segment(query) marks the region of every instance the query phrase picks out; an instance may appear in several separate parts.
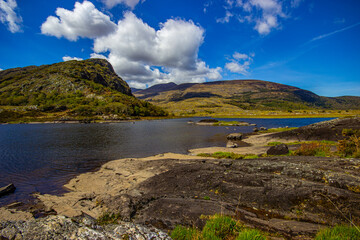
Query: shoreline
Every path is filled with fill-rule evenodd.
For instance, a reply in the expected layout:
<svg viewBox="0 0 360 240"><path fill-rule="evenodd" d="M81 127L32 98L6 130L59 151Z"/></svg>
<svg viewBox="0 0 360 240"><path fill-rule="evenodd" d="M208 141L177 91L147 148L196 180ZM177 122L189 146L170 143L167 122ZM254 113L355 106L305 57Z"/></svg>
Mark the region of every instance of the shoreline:
<svg viewBox="0 0 360 240"><path fill-rule="evenodd" d="M56 211L58 215L63 215L67 217L74 217L85 213L95 218L100 217L102 213L106 212L106 208L96 206L96 202L100 202L104 200L96 199L94 204L93 199L101 196L114 197L118 193L122 193L154 176L169 170L169 168L162 168L160 165L158 169L150 165L148 170L143 170L143 165L147 163L172 159L185 162L191 160L197 160L202 159L214 161L220 161L211 157L201 157L197 155L200 153L211 153L223 151L245 154L264 154L269 147L265 144L270 141L280 140L267 137L273 133L262 133L257 135L251 135L242 141L252 146L234 148L218 147L209 147L193 149L188 149L188 154L168 153L164 153L141 158L131 158L115 159L101 165L93 170L78 175L72 178L62 187L66 192L60 195L46 194L34 194L33 197L41 202L45 211ZM0 221L11 220L28 220L33 218L29 212L16 210L17 202L0 207ZM291 142L292 140L281 139L285 142ZM82 199L91 199L91 201L85 201L86 203ZM8 210L9 205L11 209L15 205L15 209ZM88 185L89 181L93 183L91 186Z"/></svg>
<svg viewBox="0 0 360 240"><path fill-rule="evenodd" d="M138 119L110 120L72 120L66 121L62 120L42 121L37 121L21 122L23 121L15 122L10 122L0 123L0 125L21 124L80 124L104 124L115 123L132 122L143 121L162 120L174 119L197 118L210 118L217 119L215 118L226 119L298 119L305 118L303 119L312 118L347 118L356 117L356 115L280 115L282 116L276 115L256 115L258 116L250 115L228 116L219 115L219 116L215 115L215 116L210 115L208 116L185 116L163 117L145 117Z"/></svg>

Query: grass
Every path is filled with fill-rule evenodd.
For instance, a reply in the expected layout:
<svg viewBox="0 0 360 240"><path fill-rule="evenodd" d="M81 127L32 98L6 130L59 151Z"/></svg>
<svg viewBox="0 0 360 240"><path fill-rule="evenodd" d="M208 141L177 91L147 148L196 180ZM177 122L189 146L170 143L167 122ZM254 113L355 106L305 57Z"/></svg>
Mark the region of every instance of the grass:
<svg viewBox="0 0 360 240"><path fill-rule="evenodd" d="M321 141L297 141L286 143L284 144L289 145L299 145L304 144L319 143L325 145L335 146L338 143L334 141L323 140ZM278 142L274 141L276 142L270 142L266 145L270 146L274 146L279 145L284 143L282 142Z"/></svg>
<svg viewBox="0 0 360 240"><path fill-rule="evenodd" d="M118 224L118 223L121 219L121 218L120 214L105 212L97 219L97 223L100 225L114 224Z"/></svg>
<svg viewBox="0 0 360 240"><path fill-rule="evenodd" d="M236 239L237 240L265 240L267 239L262 232L256 229L246 229L243 231L241 231Z"/></svg>
<svg viewBox="0 0 360 240"><path fill-rule="evenodd" d="M289 128L271 128L267 130L258 131L261 133L270 133L281 132L294 130L298 128L299 127L293 127Z"/></svg>
<svg viewBox="0 0 360 240"><path fill-rule="evenodd" d="M201 238L201 233L197 229L189 227L180 226L176 226L174 230L171 233L171 238L175 240L200 240Z"/></svg>
<svg viewBox="0 0 360 240"><path fill-rule="evenodd" d="M201 231L195 228L188 227L178 226L171 232L171 238L175 240L216 240L229 239L244 240L242 239L251 240L265 240L266 238L265 234L258 230L254 229L245 228L240 222L228 216L216 214L213 216L206 217L207 221L205 225Z"/></svg>
<svg viewBox="0 0 360 240"><path fill-rule="evenodd" d="M228 216L217 214L210 216L204 218L208 220L202 230L192 227L176 226L175 228L171 233L171 238L175 240L228 240L232 239L239 240L266 240L269 234L256 229L249 228L245 226L238 221ZM356 226L352 226L339 225L331 228L326 228L318 231L314 240L356 240L360 239L360 229Z"/></svg>
<svg viewBox="0 0 360 240"><path fill-rule="evenodd" d="M356 240L360 239L360 232L358 228L348 226L340 225L339 225L332 228L327 228L319 231L316 236L314 240Z"/></svg>
<svg viewBox="0 0 360 240"><path fill-rule="evenodd" d="M330 149L330 146L325 144L322 144L317 142L313 142L311 143L305 143L301 144L300 148L292 152L291 151L291 155L298 156L309 156L328 157L333 155L333 154Z"/></svg>
<svg viewBox="0 0 360 240"><path fill-rule="evenodd" d="M201 153L196 156L206 157L210 157L220 159L231 159L235 160L244 159L254 159L259 158L259 156L254 154L245 154L247 155L242 154L238 154L231 152L216 152L212 154L206 153Z"/></svg>

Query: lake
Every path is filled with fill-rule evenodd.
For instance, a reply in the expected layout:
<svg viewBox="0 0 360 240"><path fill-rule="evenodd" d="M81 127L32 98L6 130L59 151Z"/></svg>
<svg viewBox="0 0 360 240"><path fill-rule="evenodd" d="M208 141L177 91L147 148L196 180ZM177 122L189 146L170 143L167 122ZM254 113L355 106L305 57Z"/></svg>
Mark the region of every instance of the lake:
<svg viewBox="0 0 360 240"><path fill-rule="evenodd" d="M18 124L0 125L0 186L4 186L12 182L17 188L16 193L0 198L0 206L15 201L22 201L28 199L30 194L35 192L57 194L64 193L63 185L72 178L81 173L95 170L105 163L111 160L130 157L144 157L167 152L182 153L186 154L189 149L195 148L226 145L226 135L233 132L251 132L254 127L246 127L202 126L187 124L188 120L197 121L204 118L185 118L179 119L157 120L99 124ZM305 119L231 119L257 124L257 128L263 126L268 128L289 126L290 127L297 127L331 119L319 118L307 118Z"/></svg>

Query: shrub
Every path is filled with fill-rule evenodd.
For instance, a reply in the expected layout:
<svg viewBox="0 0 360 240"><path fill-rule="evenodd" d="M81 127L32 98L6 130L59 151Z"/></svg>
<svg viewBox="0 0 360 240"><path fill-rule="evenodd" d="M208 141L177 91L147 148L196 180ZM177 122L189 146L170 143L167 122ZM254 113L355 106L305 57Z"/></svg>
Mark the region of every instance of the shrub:
<svg viewBox="0 0 360 240"><path fill-rule="evenodd" d="M344 137L344 139L338 141L338 154L343 157L356 157L356 158L360 157L360 130L344 129L343 128L342 134Z"/></svg>
<svg viewBox="0 0 360 240"><path fill-rule="evenodd" d="M207 240L220 239L225 239L225 237L234 236L237 234L240 228L235 220L230 217L226 216L219 215L215 215L210 219L209 219L203 229L202 234L203 239Z"/></svg>
<svg viewBox="0 0 360 240"><path fill-rule="evenodd" d="M301 156L323 156L321 157L329 156L331 155L330 146L326 144L322 144L317 142L313 142L311 143L305 143L301 144L300 148L292 153L292 155Z"/></svg>
<svg viewBox="0 0 360 240"><path fill-rule="evenodd" d="M186 227L180 226L176 226L174 230L171 233L171 238L175 240L197 240L201 239L201 237L200 233L197 229L193 228Z"/></svg>
<svg viewBox="0 0 360 240"><path fill-rule="evenodd" d="M349 240L356 240L360 239L360 233L359 229L355 228L356 227L344 226L339 225L332 228L327 228L319 231L316 236L314 240L340 240L344 239Z"/></svg>
<svg viewBox="0 0 360 240"><path fill-rule="evenodd" d="M97 219L97 223L100 225L115 224L117 224L121 219L121 218L120 214L117 214L105 212Z"/></svg>
<svg viewBox="0 0 360 240"><path fill-rule="evenodd" d="M266 240L266 238L259 230L255 229L246 229L242 231L241 231L236 239L237 240Z"/></svg>

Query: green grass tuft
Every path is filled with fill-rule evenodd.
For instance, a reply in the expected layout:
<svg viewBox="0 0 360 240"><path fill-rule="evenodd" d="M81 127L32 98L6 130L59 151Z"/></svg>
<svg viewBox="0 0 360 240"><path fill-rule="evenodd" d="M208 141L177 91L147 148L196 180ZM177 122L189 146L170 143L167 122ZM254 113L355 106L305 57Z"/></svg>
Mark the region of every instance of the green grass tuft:
<svg viewBox="0 0 360 240"><path fill-rule="evenodd" d="M319 231L316 236L314 240L356 240L360 239L360 232L358 228L347 226L339 225L332 228L327 228Z"/></svg>
<svg viewBox="0 0 360 240"><path fill-rule="evenodd" d="M226 216L219 215L215 214L211 219L209 219L204 227L202 232L202 236L204 240L220 239L224 239L228 237L237 235L237 234L240 229L240 227L237 222L233 218Z"/></svg>
<svg viewBox="0 0 360 240"><path fill-rule="evenodd" d="M171 238L175 240L200 240L201 238L201 232L194 228L180 226L176 226L174 230L171 233Z"/></svg>
<svg viewBox="0 0 360 240"><path fill-rule="evenodd" d="M246 229L242 231L241 231L236 239L237 240L265 240L267 239L259 230L255 229Z"/></svg>

